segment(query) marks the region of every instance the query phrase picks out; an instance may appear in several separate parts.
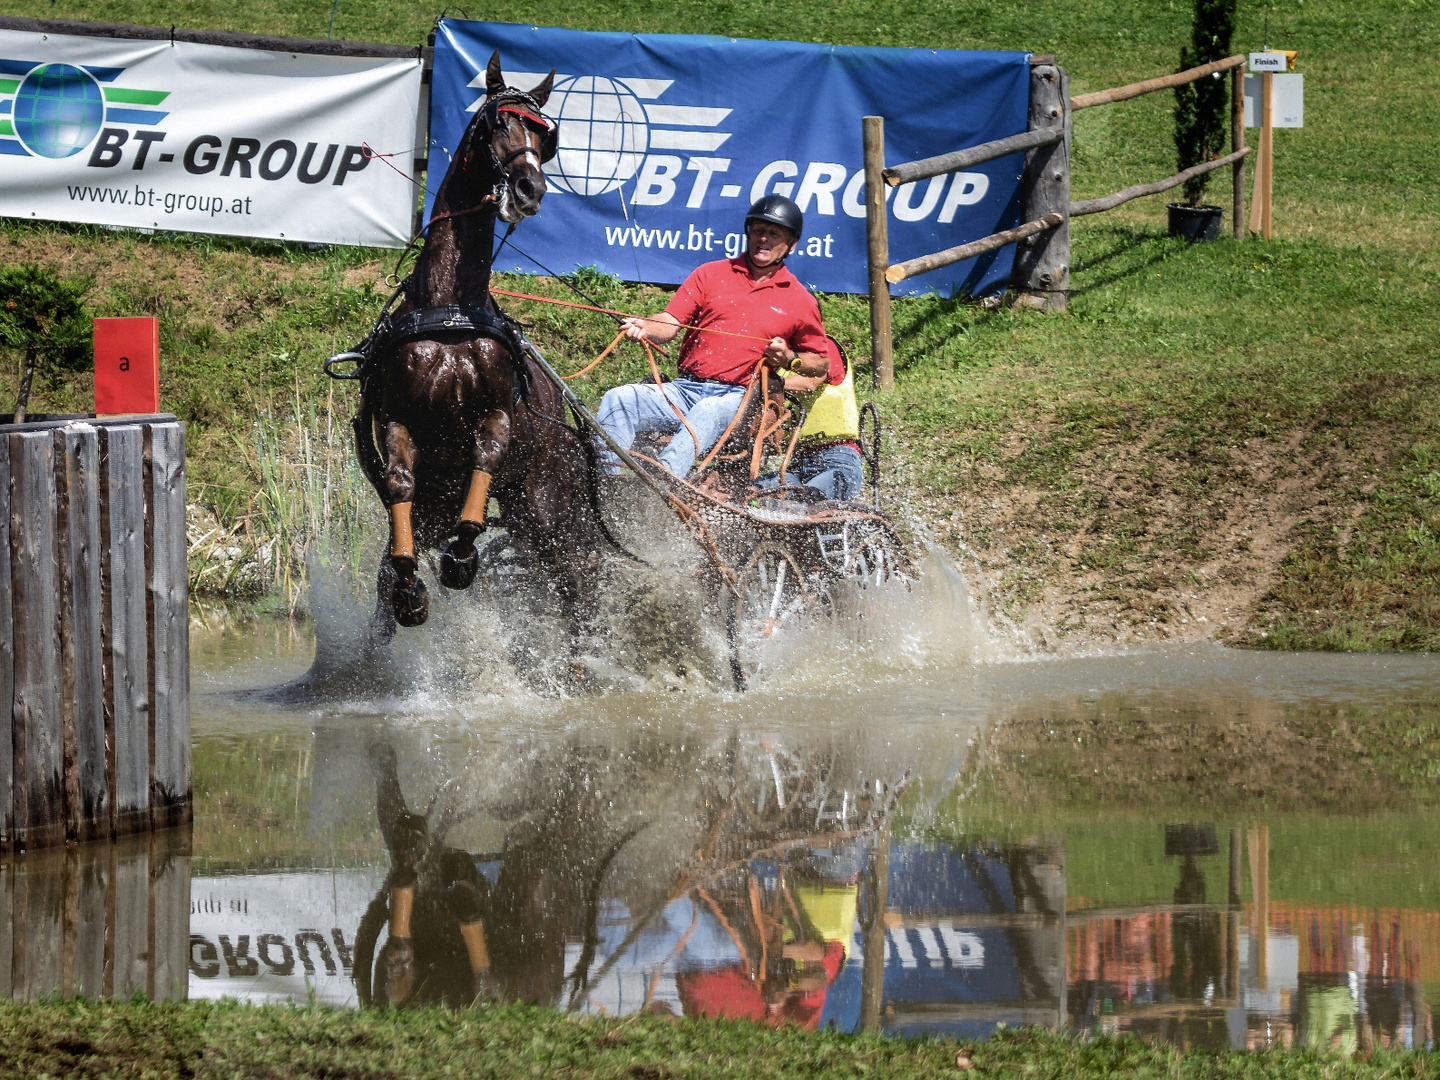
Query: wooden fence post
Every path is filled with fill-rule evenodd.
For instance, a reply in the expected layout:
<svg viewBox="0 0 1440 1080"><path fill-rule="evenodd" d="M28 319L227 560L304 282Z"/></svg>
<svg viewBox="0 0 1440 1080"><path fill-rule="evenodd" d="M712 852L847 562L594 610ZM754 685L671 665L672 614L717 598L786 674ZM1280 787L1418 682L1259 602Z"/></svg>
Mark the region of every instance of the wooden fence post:
<svg viewBox="0 0 1440 1080"><path fill-rule="evenodd" d="M883 178L885 152L883 116L865 116L862 121L866 198L867 252L871 326L872 385L885 390L893 385L893 342L891 326L891 298L885 273L889 263L887 205L888 188Z"/></svg>
<svg viewBox="0 0 1440 1080"><path fill-rule="evenodd" d="M1030 81L1029 130L1063 127L1065 135L1061 141L1027 151L1022 181L1021 222L1034 221L1056 211L1068 219L1055 228L1034 235L1017 245L1011 283L1020 295L1017 303L1047 311L1064 311L1067 306L1070 256L1068 227L1070 179L1071 110L1067 71L1058 65L1044 64L1031 67Z"/></svg>
<svg viewBox="0 0 1440 1080"><path fill-rule="evenodd" d="M78 417L0 425L0 710L6 721L0 736L0 846L26 849L183 823L190 815L185 507L183 428L170 416L109 421Z"/></svg>
<svg viewBox="0 0 1440 1080"><path fill-rule="evenodd" d="M1244 144L1244 67L1232 68L1232 153L1240 150ZM1245 239L1245 160L1242 156L1233 166L1233 236L1236 241Z"/></svg>
<svg viewBox="0 0 1440 1080"><path fill-rule="evenodd" d="M1273 91L1273 74L1269 72L1260 73L1259 128L1258 150L1249 217L1249 232L1259 234L1268 241L1273 235L1271 204L1273 184L1273 125L1272 121Z"/></svg>

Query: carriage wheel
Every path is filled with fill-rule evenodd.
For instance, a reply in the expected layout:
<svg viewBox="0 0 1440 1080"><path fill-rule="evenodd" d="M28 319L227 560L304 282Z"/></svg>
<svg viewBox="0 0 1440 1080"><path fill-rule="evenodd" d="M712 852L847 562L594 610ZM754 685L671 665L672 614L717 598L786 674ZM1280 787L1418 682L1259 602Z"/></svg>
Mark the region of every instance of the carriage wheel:
<svg viewBox="0 0 1440 1080"><path fill-rule="evenodd" d="M739 573L735 595L731 599L728 622L732 671L737 689L744 689L748 678L762 668L764 653L798 632L824 613L824 601L807 579L795 557L785 545L772 541L762 541L753 550Z"/></svg>
<svg viewBox="0 0 1440 1080"><path fill-rule="evenodd" d="M524 584L533 568L532 562L526 553L517 548L509 534L501 533L480 547L478 555L477 580L503 595L512 594Z"/></svg>
<svg viewBox="0 0 1440 1080"><path fill-rule="evenodd" d="M874 589L898 581L908 590L910 586L910 579L902 562L892 549L888 536L884 533L876 532L864 537L858 545L847 576L863 589Z"/></svg>

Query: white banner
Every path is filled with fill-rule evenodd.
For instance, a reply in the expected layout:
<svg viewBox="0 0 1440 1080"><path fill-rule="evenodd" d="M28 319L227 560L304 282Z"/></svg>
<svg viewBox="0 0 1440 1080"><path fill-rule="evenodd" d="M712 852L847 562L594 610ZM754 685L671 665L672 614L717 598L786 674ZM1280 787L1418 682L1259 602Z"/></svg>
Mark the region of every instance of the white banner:
<svg viewBox="0 0 1440 1080"><path fill-rule="evenodd" d="M402 247L408 239L417 193L413 181L421 60L326 56L207 45L0 31L0 215L18 217L338 244ZM372 159L363 148L394 157Z"/></svg>
<svg viewBox="0 0 1440 1080"><path fill-rule="evenodd" d="M189 997L195 999L243 998L254 1001L306 1001L312 996L321 1004L353 1006L357 1000L352 971L356 929L367 906L383 884L386 874L384 867L191 878ZM382 931L377 946L386 940Z"/></svg>

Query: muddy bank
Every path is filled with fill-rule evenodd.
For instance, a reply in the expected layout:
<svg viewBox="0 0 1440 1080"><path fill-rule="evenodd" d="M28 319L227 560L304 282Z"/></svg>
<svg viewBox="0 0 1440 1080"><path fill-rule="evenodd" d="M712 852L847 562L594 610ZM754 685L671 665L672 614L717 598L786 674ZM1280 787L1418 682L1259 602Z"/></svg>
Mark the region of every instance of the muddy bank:
<svg viewBox="0 0 1440 1080"><path fill-rule="evenodd" d="M1412 515L1410 539L1434 511L1424 495L1435 479L1409 431L1395 425L1371 424L1350 428L1308 427L1194 454L1178 454L1164 444L1160 424L1121 433L1078 454L1058 484L1016 478L1024 459L1057 435L1048 424L1021 424L996 460L975 464L963 489L943 497L916 491L916 518L929 521L945 547L954 553L997 626L1028 650L1066 654L1159 641L1213 641L1250 648L1427 649L1434 645L1415 622L1433 623L1433 603L1412 564L1399 568L1398 581L1375 574L1377 510Z"/></svg>

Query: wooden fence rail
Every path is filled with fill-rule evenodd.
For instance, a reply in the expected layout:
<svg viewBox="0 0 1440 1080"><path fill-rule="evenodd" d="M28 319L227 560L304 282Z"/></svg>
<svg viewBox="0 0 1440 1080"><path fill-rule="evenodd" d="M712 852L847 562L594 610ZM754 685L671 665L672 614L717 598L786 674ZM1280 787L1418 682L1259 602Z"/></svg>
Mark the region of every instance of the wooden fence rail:
<svg viewBox="0 0 1440 1080"><path fill-rule="evenodd" d="M1104 197L1070 203L1069 213L1072 218L1106 211L1137 198L1161 193L1179 186L1192 178L1236 163L1250 152L1250 147L1243 147L1237 151L1224 157L1197 165L1155 183L1131 186Z"/></svg>
<svg viewBox="0 0 1440 1080"><path fill-rule="evenodd" d="M0 735L0 848L21 849L158 828L188 820L191 807L188 693L188 634L183 427L172 415L100 420L73 418L0 425L0 706L5 712L7 735Z"/></svg>
<svg viewBox="0 0 1440 1080"><path fill-rule="evenodd" d="M1145 80L1119 87L1076 96L1070 99L1071 112L1100 105L1115 103L1157 91L1189 83L1211 75L1242 66L1246 60L1245 54L1238 54L1177 73Z"/></svg>
<svg viewBox="0 0 1440 1080"><path fill-rule="evenodd" d="M886 388L893 384L893 349L889 285L993 251L1012 243L1017 244L1011 283L1023 305L1054 311L1064 310L1068 303L1069 219L1104 212L1136 199L1170 190L1191 179L1230 165L1233 171L1233 229L1236 240L1243 238L1244 162L1250 148L1244 146L1241 108L1243 53L1184 71L1071 98L1068 93L1068 74L1049 57L1032 59L1028 131L973 147L886 167L882 117L864 117L863 124L873 372L876 387ZM1232 72L1232 153L1149 184L1134 185L1101 198L1070 202L1070 176L1071 116L1076 110L1119 102L1227 72ZM1021 191L1021 225L943 250L895 264L889 262L888 213L882 185L893 187L959 171L1021 151L1026 154Z"/></svg>
<svg viewBox="0 0 1440 1080"><path fill-rule="evenodd" d="M933 177L940 174L960 171L1007 155L1059 142L1065 134L1061 128L1033 130L959 151L916 161L884 169L883 174L886 184L892 187Z"/></svg>
<svg viewBox="0 0 1440 1080"><path fill-rule="evenodd" d="M1065 215L1053 211L1044 217L978 240L888 267L885 272L886 279L892 283L977 256L1057 227L1065 221Z"/></svg>

